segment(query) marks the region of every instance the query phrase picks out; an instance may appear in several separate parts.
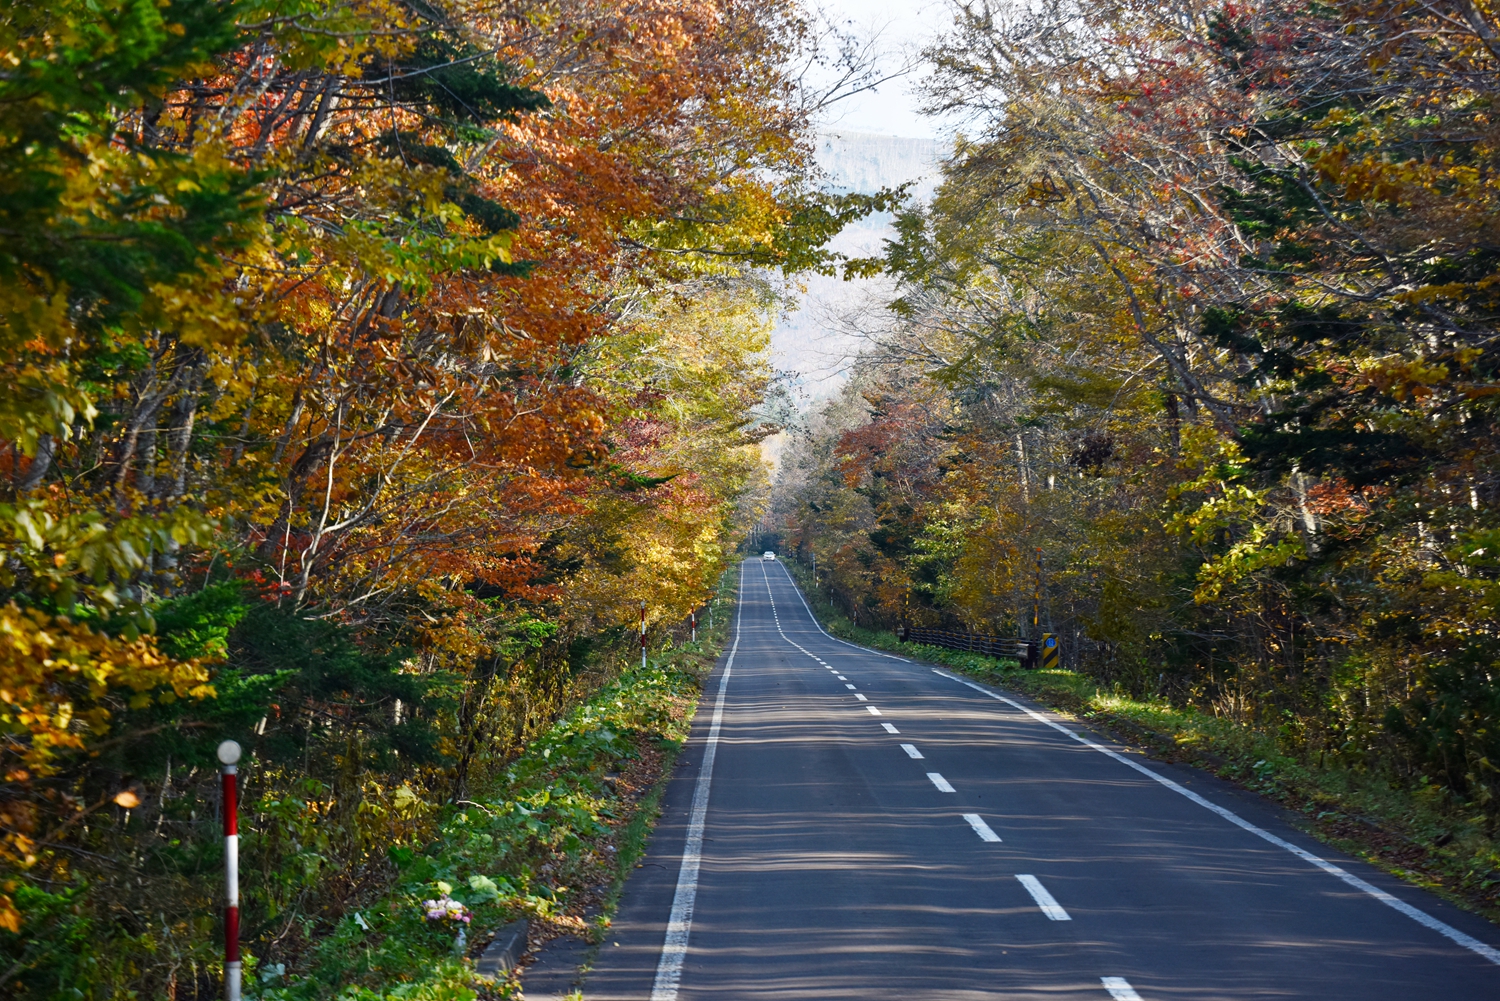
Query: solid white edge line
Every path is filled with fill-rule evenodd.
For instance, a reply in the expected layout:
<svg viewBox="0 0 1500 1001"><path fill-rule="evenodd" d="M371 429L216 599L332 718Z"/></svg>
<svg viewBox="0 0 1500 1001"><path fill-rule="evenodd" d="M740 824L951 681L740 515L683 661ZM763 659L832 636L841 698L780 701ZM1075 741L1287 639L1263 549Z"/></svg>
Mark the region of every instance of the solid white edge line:
<svg viewBox="0 0 1500 1001"><path fill-rule="evenodd" d="M742 563L735 640L723 670L700 769L695 785L688 830L683 852L682 862L650 1001L675 1001L687 950L695 900L711 781L730 674L740 641L743 615L744 572Z"/></svg>
<svg viewBox="0 0 1500 1001"><path fill-rule="evenodd" d="M924 755L913 744L903 743L899 746L907 753L910 758L918 760L924 759Z"/></svg>
<svg viewBox="0 0 1500 1001"><path fill-rule="evenodd" d="M1053 921L1068 921L1072 918L1058 903L1034 875L1018 875L1014 877L1023 885L1046 916Z"/></svg>
<svg viewBox="0 0 1500 1001"><path fill-rule="evenodd" d="M941 793L956 793L955 789L939 772L927 772L927 777Z"/></svg>
<svg viewBox="0 0 1500 1001"><path fill-rule="evenodd" d="M1292 854L1384 904L1462 947L1499 966L1500 951L1382 890L1337 865L1319 857L1265 830L1162 775L1061 725L1024 705L967 680L934 667L932 672L958 682L1005 703L1081 743L1123 764L1252 834Z"/></svg>
<svg viewBox="0 0 1500 1001"><path fill-rule="evenodd" d="M978 836L985 842L998 843L1002 840L984 820L978 813L967 813L962 815L963 819L970 825Z"/></svg>
<svg viewBox="0 0 1500 1001"><path fill-rule="evenodd" d="M816 618L801 591L784 566L778 563L803 605L814 625L826 638L858 650L905 663L913 663L908 659L859 646L831 635L826 632Z"/></svg>
<svg viewBox="0 0 1500 1001"><path fill-rule="evenodd" d="M1101 977L1101 983L1115 1001L1144 1001L1141 997L1128 982L1124 977Z"/></svg>

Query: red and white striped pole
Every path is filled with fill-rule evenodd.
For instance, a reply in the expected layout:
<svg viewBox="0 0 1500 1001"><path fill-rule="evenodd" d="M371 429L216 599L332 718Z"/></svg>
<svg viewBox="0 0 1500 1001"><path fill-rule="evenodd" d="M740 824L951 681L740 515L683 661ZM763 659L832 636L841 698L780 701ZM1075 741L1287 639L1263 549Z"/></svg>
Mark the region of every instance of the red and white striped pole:
<svg viewBox="0 0 1500 1001"><path fill-rule="evenodd" d="M696 629L697 625L696 614L696 609L692 609L690 613L691 641L696 643Z"/></svg>
<svg viewBox="0 0 1500 1001"><path fill-rule="evenodd" d="M237 795L237 763L241 756L240 744L232 740L225 740L218 746L217 755L222 764L222 810L225 841L226 897L224 917L225 951L225 967L224 980L226 1001L240 1001L242 969L239 947Z"/></svg>
<svg viewBox="0 0 1500 1001"><path fill-rule="evenodd" d="M640 625L641 665L643 671L647 666L647 655L646 622L647 608L645 600L641 600Z"/></svg>

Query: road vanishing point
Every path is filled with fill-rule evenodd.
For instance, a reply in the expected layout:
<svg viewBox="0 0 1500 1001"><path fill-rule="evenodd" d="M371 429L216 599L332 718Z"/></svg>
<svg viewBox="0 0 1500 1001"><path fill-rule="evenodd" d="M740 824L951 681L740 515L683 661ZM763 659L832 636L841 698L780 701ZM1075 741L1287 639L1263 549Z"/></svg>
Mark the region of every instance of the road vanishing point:
<svg viewBox="0 0 1500 1001"><path fill-rule="evenodd" d="M780 562L745 560L732 649L708 680L694 730L665 793L661 820L582 989L588 1001L697 1001L703 999L950 999L954 1001L1225 1001L1245 999L1500 1001L1500 936L1493 925L1308 838L1275 805L1199 770L1153 761L1015 696L903 658L853 646L824 634Z"/></svg>

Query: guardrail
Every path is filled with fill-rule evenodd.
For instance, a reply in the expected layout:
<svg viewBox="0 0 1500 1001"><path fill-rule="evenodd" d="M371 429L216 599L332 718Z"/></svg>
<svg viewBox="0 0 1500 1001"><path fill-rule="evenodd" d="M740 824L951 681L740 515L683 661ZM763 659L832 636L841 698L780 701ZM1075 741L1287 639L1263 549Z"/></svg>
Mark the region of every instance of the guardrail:
<svg viewBox="0 0 1500 1001"><path fill-rule="evenodd" d="M898 636L907 642L916 643L976 653L996 657L1014 658L1026 663L1031 663L1039 644L1025 639L998 637L961 631L915 627L905 627L898 631Z"/></svg>

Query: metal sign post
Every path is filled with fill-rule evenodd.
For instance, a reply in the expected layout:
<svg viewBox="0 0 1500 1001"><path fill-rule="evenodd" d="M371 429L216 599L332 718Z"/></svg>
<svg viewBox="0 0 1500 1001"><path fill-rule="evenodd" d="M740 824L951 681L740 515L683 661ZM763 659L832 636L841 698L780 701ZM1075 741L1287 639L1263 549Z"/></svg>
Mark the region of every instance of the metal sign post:
<svg viewBox="0 0 1500 1001"><path fill-rule="evenodd" d="M1035 639L1039 631L1041 595L1043 587L1043 571L1042 552L1041 548L1036 548L1036 575L1033 599L1033 610L1031 638Z"/></svg>
<svg viewBox="0 0 1500 1001"><path fill-rule="evenodd" d="M217 755L222 764L222 811L225 842L226 898L224 917L225 951L225 967L224 980L226 1001L240 1001L242 969L239 947L237 795L237 763L242 754L240 745L232 740L225 740L218 746Z"/></svg>

